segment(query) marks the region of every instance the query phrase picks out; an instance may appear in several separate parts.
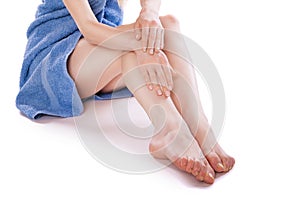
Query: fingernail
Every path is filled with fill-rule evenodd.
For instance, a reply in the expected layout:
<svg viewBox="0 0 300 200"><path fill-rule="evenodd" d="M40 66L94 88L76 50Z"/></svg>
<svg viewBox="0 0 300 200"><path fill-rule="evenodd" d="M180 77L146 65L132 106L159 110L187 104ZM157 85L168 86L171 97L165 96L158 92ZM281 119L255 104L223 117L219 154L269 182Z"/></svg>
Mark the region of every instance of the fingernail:
<svg viewBox="0 0 300 200"><path fill-rule="evenodd" d="M139 38L140 38L138 33L136 36L137 41Z"/></svg>
<svg viewBox="0 0 300 200"><path fill-rule="evenodd" d="M170 91L167 90L165 93L165 94L168 98L170 95Z"/></svg>
<svg viewBox="0 0 300 200"><path fill-rule="evenodd" d="M217 165L218 167L223 169L224 171L225 168L223 164L222 163L218 163Z"/></svg>
<svg viewBox="0 0 300 200"><path fill-rule="evenodd" d="M150 85L147 87L151 90L153 90L153 89L152 85Z"/></svg>
<svg viewBox="0 0 300 200"><path fill-rule="evenodd" d="M158 95L162 95L162 91L160 90L157 91Z"/></svg>
<svg viewBox="0 0 300 200"><path fill-rule="evenodd" d="M212 173L208 173L208 176L212 179L214 179L214 175L213 177Z"/></svg>
<svg viewBox="0 0 300 200"><path fill-rule="evenodd" d="M150 54L154 54L154 50L152 49L150 49Z"/></svg>
<svg viewBox="0 0 300 200"><path fill-rule="evenodd" d="M147 48L145 47L143 47L143 52L146 52L147 50Z"/></svg>

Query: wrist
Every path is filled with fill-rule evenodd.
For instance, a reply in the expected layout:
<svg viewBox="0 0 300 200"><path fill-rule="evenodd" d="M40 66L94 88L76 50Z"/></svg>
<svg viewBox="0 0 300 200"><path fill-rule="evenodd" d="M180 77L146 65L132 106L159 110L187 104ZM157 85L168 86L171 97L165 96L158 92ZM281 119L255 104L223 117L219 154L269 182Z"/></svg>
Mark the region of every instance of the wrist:
<svg viewBox="0 0 300 200"><path fill-rule="evenodd" d="M161 4L161 0L141 0L141 5L142 9L141 12L143 12L155 14L158 16L159 14L159 12Z"/></svg>
<svg viewBox="0 0 300 200"><path fill-rule="evenodd" d="M149 14L157 16L159 16L159 9L154 8L150 7L143 7L141 10L140 14Z"/></svg>
<svg viewBox="0 0 300 200"><path fill-rule="evenodd" d="M139 56L145 54L145 53L142 49L138 49L133 52L137 55L135 56Z"/></svg>

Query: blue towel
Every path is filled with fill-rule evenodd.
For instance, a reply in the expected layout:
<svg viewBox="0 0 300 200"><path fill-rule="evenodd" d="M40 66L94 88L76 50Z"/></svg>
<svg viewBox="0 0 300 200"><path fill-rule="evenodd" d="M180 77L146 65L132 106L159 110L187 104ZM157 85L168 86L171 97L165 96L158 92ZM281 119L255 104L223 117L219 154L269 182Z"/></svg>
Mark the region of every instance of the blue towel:
<svg viewBox="0 0 300 200"><path fill-rule="evenodd" d="M44 115L48 115L64 117L68 117L80 115L83 110L83 104L77 91L74 83L67 71L67 61L70 54L71 54L82 35L68 11L61 0L42 0L42 2L38 7L34 21L30 25L27 32L28 41L25 52L20 78L20 90L16 99L16 105L18 109L28 117L32 119L36 119ZM122 24L123 14L118 5L117 0L89 0L90 5L99 22L114 27ZM101 94L96 99L105 99L129 97L133 95L125 88L113 94Z"/></svg>

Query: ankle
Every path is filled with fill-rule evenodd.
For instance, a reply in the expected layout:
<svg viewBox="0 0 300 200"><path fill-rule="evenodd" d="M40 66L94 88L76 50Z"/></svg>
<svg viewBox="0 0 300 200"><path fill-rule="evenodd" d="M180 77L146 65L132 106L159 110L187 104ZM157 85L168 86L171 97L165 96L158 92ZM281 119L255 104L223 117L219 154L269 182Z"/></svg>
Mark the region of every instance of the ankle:
<svg viewBox="0 0 300 200"><path fill-rule="evenodd" d="M165 121L158 126L155 126L154 124L154 131L151 144L152 143L154 142L156 144L158 141L159 143L163 142L166 137L169 137L174 133L178 132L180 128L180 119L177 119L173 117L167 117Z"/></svg>
<svg viewBox="0 0 300 200"><path fill-rule="evenodd" d="M156 126L154 123L154 128L155 128L154 132L154 136L162 135L160 136L162 136L167 134L171 132L178 131L180 129L181 123L184 123L183 119L179 117L178 118L173 116L170 116L166 118L164 122L157 123Z"/></svg>
<svg viewBox="0 0 300 200"><path fill-rule="evenodd" d="M152 106L149 112L149 116L152 123L155 129L154 135L166 133L179 128L181 120L182 121L183 120L179 113L164 109L162 106L158 105L153 105L155 106Z"/></svg>

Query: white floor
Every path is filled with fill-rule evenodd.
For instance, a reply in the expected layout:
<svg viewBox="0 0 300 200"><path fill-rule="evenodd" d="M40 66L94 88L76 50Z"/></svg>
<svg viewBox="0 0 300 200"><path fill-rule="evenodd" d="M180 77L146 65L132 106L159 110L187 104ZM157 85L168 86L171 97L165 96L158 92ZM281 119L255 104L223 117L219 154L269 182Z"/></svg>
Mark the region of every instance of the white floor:
<svg viewBox="0 0 300 200"><path fill-rule="evenodd" d="M181 1L163 0L162 14L172 13L180 19L183 32L202 46L217 66L225 87L226 99L226 119L220 142L227 151L236 158L236 165L230 173L220 176L212 187L197 182L191 177L170 167L154 173L135 175L118 172L101 164L88 152L80 140L76 125L76 118L60 119L47 117L37 121L30 121L19 113L14 104L15 97L18 91L18 81L22 59L26 42L25 31L33 16L38 0L24 1L6 1L1 8L1 57L2 63L0 77L1 100L0 161L0 199L98 199L102 198L143 199L171 198L182 199L256 199L264 198L299 199L299 155L300 150L298 142L300 131L299 125L300 101L299 87L300 49L299 4L297 0L263 0L241 1L235 0L183 1L189 5L180 5ZM86 105L85 117L91 111L104 109L95 115L103 118L100 112L108 113L107 126L113 125L109 104L90 103ZM133 100L129 111L136 122L147 126L147 120L141 120L144 115L137 103ZM126 16L126 20L133 20L137 10L137 6ZM130 4L137 3L137 0L130 0Z"/></svg>

